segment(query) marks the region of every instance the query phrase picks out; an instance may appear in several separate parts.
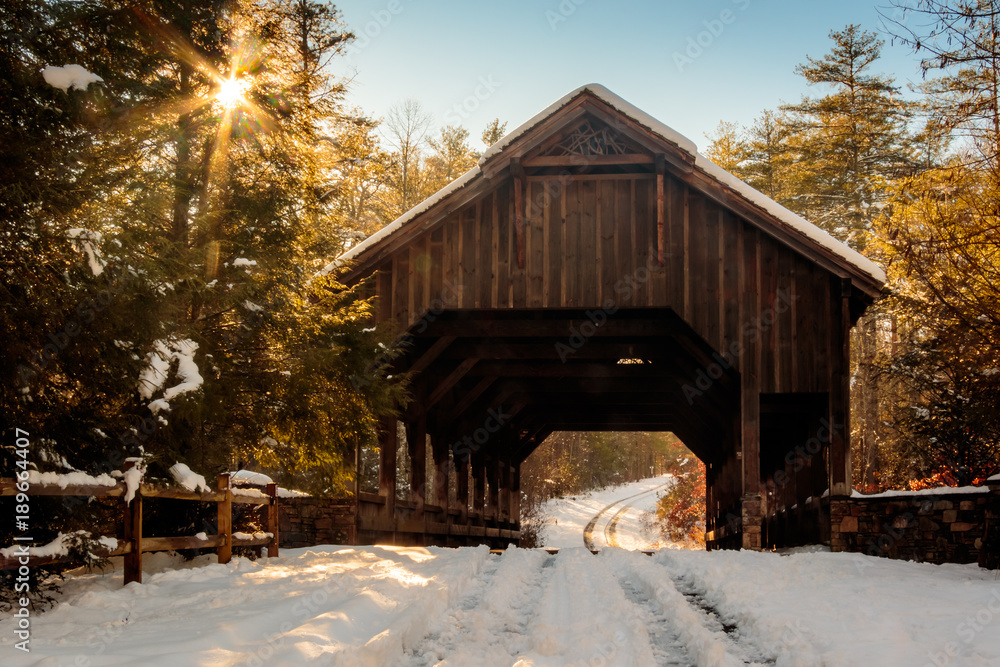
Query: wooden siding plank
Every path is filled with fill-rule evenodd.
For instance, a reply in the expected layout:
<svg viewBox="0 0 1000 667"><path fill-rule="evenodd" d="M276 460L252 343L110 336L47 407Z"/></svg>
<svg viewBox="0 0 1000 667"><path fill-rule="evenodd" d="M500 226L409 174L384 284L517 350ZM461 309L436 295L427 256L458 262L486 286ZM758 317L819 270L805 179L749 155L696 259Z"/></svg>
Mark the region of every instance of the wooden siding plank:
<svg viewBox="0 0 1000 667"><path fill-rule="evenodd" d="M539 307L543 306L544 278L544 223L543 219L544 205L544 189L542 183L535 183L528 186L529 197L526 203L526 224L525 235L527 240L526 255L528 283L528 305L532 307Z"/></svg>
<svg viewBox="0 0 1000 667"><path fill-rule="evenodd" d="M576 306L580 304L579 271L580 202L581 183L571 183L567 189L565 198L564 227L565 234L564 241L564 252L563 279L566 286L566 298L563 305L568 306Z"/></svg>
<svg viewBox="0 0 1000 667"><path fill-rule="evenodd" d="M562 269L564 261L562 246L563 229L562 206L563 191L565 186L557 182L546 183L544 206L545 204L545 222L548 239L546 248L547 294L545 301L546 306L555 307L562 305L563 294Z"/></svg>
<svg viewBox="0 0 1000 667"><path fill-rule="evenodd" d="M631 182L615 182L615 233L616 261L615 284L620 287L624 285L623 281L634 271L634 258L632 254L632 239L630 223L631 197ZM619 307L631 305L631 300L625 298L626 294L616 289L615 300Z"/></svg>
<svg viewBox="0 0 1000 667"><path fill-rule="evenodd" d="M461 263L462 268L461 273L462 278L460 303L462 308L471 308L475 307L476 289L476 272L475 263L477 243L476 234L476 219L474 207L469 207L461 212Z"/></svg>
<svg viewBox="0 0 1000 667"><path fill-rule="evenodd" d="M722 212L720 208L710 202L706 208L705 227L705 272L702 280L703 300L702 318L704 323L704 331L703 335L708 343L716 349L721 346L720 341L721 325L719 304L721 300L720 281L721 260L720 255L720 224Z"/></svg>
<svg viewBox="0 0 1000 667"><path fill-rule="evenodd" d="M666 182L663 183L663 197L662 206L658 199L659 193L651 180L646 186L646 209L650 232L650 254L646 265L649 272L648 304L652 306L661 307L668 305L667 290L668 285L669 237L667 214L667 203ZM662 226L659 218L662 212Z"/></svg>
<svg viewBox="0 0 1000 667"><path fill-rule="evenodd" d="M580 249L577 269L580 275L580 293L579 306L592 306L598 303L595 298L598 284L597 262L598 252L598 228L596 215L597 199L597 183L591 180L581 182L580 197L581 206L580 213Z"/></svg>
<svg viewBox="0 0 1000 667"><path fill-rule="evenodd" d="M615 184L609 181L604 181L599 184L599 217L600 237L599 241L601 266L600 281L601 287L600 304L604 306L615 300L614 288L618 278L616 274L616 245L615 222L616 209Z"/></svg>
<svg viewBox="0 0 1000 667"><path fill-rule="evenodd" d="M686 187L680 182L675 179L668 177L667 182L668 209L667 230L670 245L668 255L666 260L668 265L668 304L677 314L684 315L684 289L685 247L684 243Z"/></svg>
<svg viewBox="0 0 1000 667"><path fill-rule="evenodd" d="M776 381L778 360L777 355L777 322L775 309L778 267L777 262L777 250L773 243L770 239L762 239L760 256L761 316L761 391L768 393L777 392Z"/></svg>
<svg viewBox="0 0 1000 667"><path fill-rule="evenodd" d="M516 204L512 197L508 202L508 217L511 221L510 254L509 266L511 274L511 298L510 303L512 308L524 308L526 303L527 291L526 269L519 266L518 261L518 253L515 212Z"/></svg>
<svg viewBox="0 0 1000 667"><path fill-rule="evenodd" d="M633 302L635 306L646 306L649 302L649 272L641 270L649 266L653 251L653 237L655 233L655 221L650 218L648 191L650 181L632 181L632 190L631 194L632 204L631 224L634 235L634 246L635 266L630 276L633 282L635 295Z"/></svg>
<svg viewBox="0 0 1000 667"><path fill-rule="evenodd" d="M739 303L740 299L738 275L740 268L738 255L742 252L740 230L743 222L727 211L724 215L720 231L722 244L721 257L721 272L722 298L720 302L722 326L721 352L731 358L733 349L738 349L740 332Z"/></svg>
<svg viewBox="0 0 1000 667"><path fill-rule="evenodd" d="M492 298L494 275L492 260L493 250L493 237L494 223L493 219L492 194L482 200L477 207L477 214L479 218L477 222L477 233L479 237L478 248L479 255L476 267L477 273L477 307L484 308L489 308L493 306Z"/></svg>
<svg viewBox="0 0 1000 667"><path fill-rule="evenodd" d="M496 303L498 308L509 308L511 303L511 279L510 246L511 228L509 214L509 187L505 182L497 190L494 205L496 213L495 218L497 222L497 271L496 290L497 294Z"/></svg>

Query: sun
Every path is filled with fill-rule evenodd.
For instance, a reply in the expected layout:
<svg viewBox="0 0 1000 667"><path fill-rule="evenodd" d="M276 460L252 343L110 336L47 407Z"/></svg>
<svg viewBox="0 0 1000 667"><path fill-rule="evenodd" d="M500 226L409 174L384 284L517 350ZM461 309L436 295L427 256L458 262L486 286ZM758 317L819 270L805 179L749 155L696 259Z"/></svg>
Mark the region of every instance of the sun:
<svg viewBox="0 0 1000 667"><path fill-rule="evenodd" d="M226 110L231 110L242 105L246 100L245 96L249 87L249 81L232 77L230 78L221 80L219 87L215 94L215 98Z"/></svg>

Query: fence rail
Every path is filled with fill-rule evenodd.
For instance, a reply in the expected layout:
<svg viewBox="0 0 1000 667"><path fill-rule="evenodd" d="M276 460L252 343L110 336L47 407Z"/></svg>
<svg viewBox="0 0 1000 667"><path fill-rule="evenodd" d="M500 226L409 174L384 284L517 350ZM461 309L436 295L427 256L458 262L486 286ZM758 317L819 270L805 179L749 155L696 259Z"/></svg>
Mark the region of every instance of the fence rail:
<svg viewBox="0 0 1000 667"><path fill-rule="evenodd" d="M94 555L103 557L124 556L124 583L142 582L142 553L183 549L217 549L219 563L229 563L233 547L254 546L266 546L268 557L277 557L279 545L277 484L268 484L264 493L256 489L232 489L229 474L219 474L215 491L196 492L181 488L140 484L131 502L125 505L124 536L115 549L93 550ZM142 535L142 508L144 499L171 499L217 503L218 534L204 539L195 536L147 537ZM82 485L31 484L26 493L30 496L125 497L127 490L126 484L120 482L113 486ZM232 528L232 506L234 504L267 505L267 537L234 538ZM0 558L0 570L12 569L23 565L34 566L66 562L70 559L66 555ZM18 492L16 479L0 479L0 497L15 496Z"/></svg>

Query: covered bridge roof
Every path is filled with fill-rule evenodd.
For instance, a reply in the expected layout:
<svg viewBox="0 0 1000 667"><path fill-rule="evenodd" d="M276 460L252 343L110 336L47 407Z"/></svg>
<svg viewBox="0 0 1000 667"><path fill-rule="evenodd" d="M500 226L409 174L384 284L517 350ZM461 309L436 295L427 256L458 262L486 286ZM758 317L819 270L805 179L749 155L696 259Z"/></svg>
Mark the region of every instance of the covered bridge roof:
<svg viewBox="0 0 1000 667"><path fill-rule="evenodd" d="M673 166L698 177L706 194L729 208L736 209L765 232L792 246L829 270L853 281L857 288L874 298L887 280L884 271L873 262L815 225L764 195L701 155L692 141L600 85L588 84L570 92L505 136L485 152L475 167L368 238L347 251L324 270L328 271L347 262L354 264L348 271L348 281L370 273L385 256L405 242L411 224L433 209L453 208L447 205L453 200L467 201L499 175L521 153L530 148L534 136L554 126L571 107L585 100L605 106L630 126L673 149L669 158Z"/></svg>

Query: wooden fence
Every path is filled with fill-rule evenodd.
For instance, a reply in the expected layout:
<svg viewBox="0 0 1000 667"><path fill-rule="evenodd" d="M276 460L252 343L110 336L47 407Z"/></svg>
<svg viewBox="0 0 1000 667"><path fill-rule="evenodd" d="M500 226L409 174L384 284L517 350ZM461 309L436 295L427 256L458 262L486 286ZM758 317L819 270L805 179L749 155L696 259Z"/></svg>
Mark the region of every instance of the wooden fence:
<svg viewBox="0 0 1000 667"><path fill-rule="evenodd" d="M235 489L231 487L229 474L219 474L216 491L196 492L181 488L153 486L141 483L132 500L125 508L123 539L118 542L117 548L93 552L101 557L124 556L124 583L142 582L142 553L183 549L217 549L219 563L229 563L233 547L248 546L266 546L268 557L277 557L279 541L277 488L275 484L268 484L264 493L256 489ZM144 537L142 531L142 509L144 500L153 498L213 502L217 504L218 527L217 534L206 539L192 536L168 537ZM267 505L267 530L270 536L248 539L234 539L232 529L232 507L233 503L240 504ZM125 497L126 485L120 482L116 486L32 484L27 492L29 496ZM36 566L68 561L67 556L31 556L25 564L16 555L9 558L0 557L0 570L12 569L23 565ZM15 496L18 492L16 479L0 479L0 496Z"/></svg>

